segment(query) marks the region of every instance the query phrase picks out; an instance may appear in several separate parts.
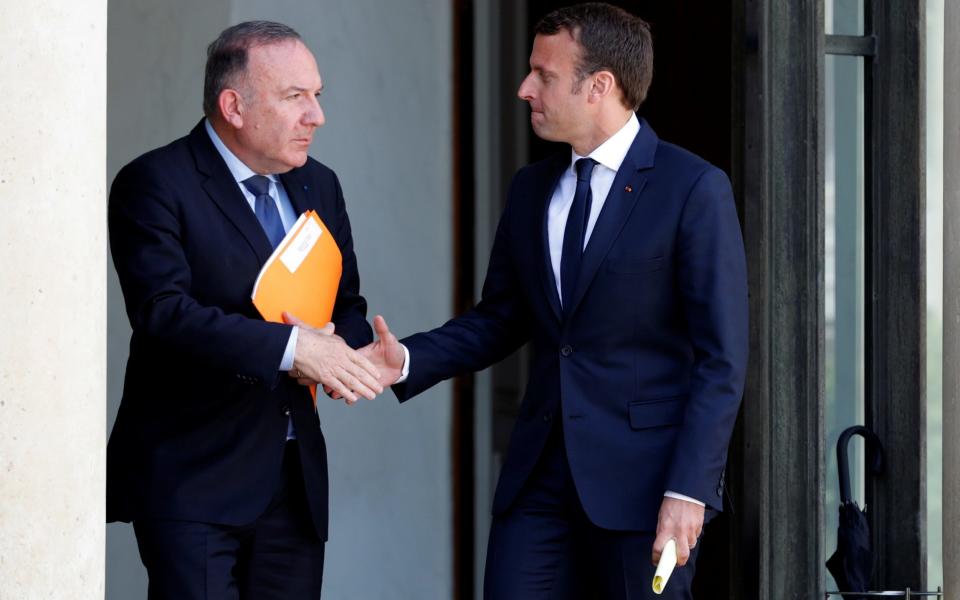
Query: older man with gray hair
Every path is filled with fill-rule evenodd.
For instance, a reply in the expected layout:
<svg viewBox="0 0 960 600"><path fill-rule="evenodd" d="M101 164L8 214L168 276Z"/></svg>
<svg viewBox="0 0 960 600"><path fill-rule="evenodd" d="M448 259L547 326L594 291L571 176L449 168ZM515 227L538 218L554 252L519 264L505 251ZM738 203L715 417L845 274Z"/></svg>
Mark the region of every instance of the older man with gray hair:
<svg viewBox="0 0 960 600"><path fill-rule="evenodd" d="M326 451L313 400L295 378L317 381L352 402L381 392L378 369L352 349L372 341L342 191L334 172L306 155L315 130L325 122L318 100L323 85L313 56L293 28L259 20L229 27L208 47L203 106L205 115L189 135L141 156L122 169L112 185L109 206L110 245L133 331L121 405L108 447L108 521L133 521L141 557L150 577L149 599L314 598L320 595L328 512ZM288 323L268 323L259 316L249 297L258 272L299 215L311 209L324 221L340 248L343 268L331 324L315 330L291 318Z"/></svg>

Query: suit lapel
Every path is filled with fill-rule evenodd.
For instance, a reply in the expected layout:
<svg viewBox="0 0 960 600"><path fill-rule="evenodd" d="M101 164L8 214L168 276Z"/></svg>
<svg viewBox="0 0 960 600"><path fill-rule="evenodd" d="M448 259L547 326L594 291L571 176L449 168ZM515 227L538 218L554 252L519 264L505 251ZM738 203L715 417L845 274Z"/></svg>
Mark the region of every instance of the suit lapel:
<svg viewBox="0 0 960 600"><path fill-rule="evenodd" d="M562 309L550 254L548 227L548 209L555 189L563 172L568 166L568 160L569 154L560 154L548 167L547 176L539 180L544 184L534 191L534 198L539 199L537 220L540 224L541 234L540 252L541 276L541 282L549 304L558 320L562 320Z"/></svg>
<svg viewBox="0 0 960 600"><path fill-rule="evenodd" d="M189 142L199 171L207 176L202 185L208 195L226 217L236 228L263 265L272 253L272 247L263 229L249 205L235 180L207 134L203 120L191 131Z"/></svg>
<svg viewBox="0 0 960 600"><path fill-rule="evenodd" d="M295 169L279 176L281 182L294 209L295 214L298 217L311 208L307 198L309 191L309 187L303 183L299 173L299 169ZM315 207L318 213L320 212L319 207ZM319 216L323 219L323 214Z"/></svg>
<svg viewBox="0 0 960 600"><path fill-rule="evenodd" d="M598 269L629 218L646 184L647 178L643 171L653 167L655 153L658 140L655 134L645 120L641 120L641 128L618 171L590 237L583 256L571 307L567 315L572 315L582 300L594 278Z"/></svg>

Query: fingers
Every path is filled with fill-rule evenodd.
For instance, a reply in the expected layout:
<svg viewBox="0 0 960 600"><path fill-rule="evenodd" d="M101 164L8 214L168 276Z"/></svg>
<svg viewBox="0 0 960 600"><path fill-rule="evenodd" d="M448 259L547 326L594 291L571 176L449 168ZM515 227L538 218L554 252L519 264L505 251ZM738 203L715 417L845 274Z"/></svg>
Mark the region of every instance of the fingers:
<svg viewBox="0 0 960 600"><path fill-rule="evenodd" d="M380 372L374 364L360 351L355 351L350 354L350 358L357 367L362 370L363 378L365 382L373 388L378 388L382 393L382 387L379 382L381 376Z"/></svg>
<svg viewBox="0 0 960 600"><path fill-rule="evenodd" d="M381 315L376 315L373 323L374 327L374 330L378 338L382 339L386 341L393 336L389 329L385 320Z"/></svg>
<svg viewBox="0 0 960 600"><path fill-rule="evenodd" d="M291 376L295 377L299 383L321 383L332 397L342 397L349 405L357 401L361 396L371 400L375 399L378 394L383 392L383 387L379 380L380 373L373 363L348 346L341 338L332 334L334 324L328 324L321 330L303 330L304 351L295 358L296 368L291 371Z"/></svg>
<svg viewBox="0 0 960 600"><path fill-rule="evenodd" d="M301 370L297 368L293 368L287 372L288 376L296 381L298 384L306 386L312 385L316 385L319 383L317 381L311 378L306 376Z"/></svg>
<svg viewBox="0 0 960 600"><path fill-rule="evenodd" d="M337 394L345 400L347 404L353 404L358 400L357 396L346 384L335 377L331 376L322 379L321 381L324 385L329 387L333 390L334 394Z"/></svg>
<svg viewBox="0 0 960 600"><path fill-rule="evenodd" d="M337 366L332 371L330 375L322 378L320 382L329 396L335 400L344 399L348 405L357 402L361 396L371 401L383 390L375 380L373 382L376 387L372 387L363 382L343 367Z"/></svg>
<svg viewBox="0 0 960 600"><path fill-rule="evenodd" d="M687 541L684 537L682 537L676 541L677 553L677 566L684 566L688 562L690 555L690 547Z"/></svg>
<svg viewBox="0 0 960 600"><path fill-rule="evenodd" d="M364 373L363 374L370 385L359 379L351 373L340 367L337 374L338 378L350 389L356 393L370 400L375 399L378 393L382 392L382 389L375 379Z"/></svg>
<svg viewBox="0 0 960 600"><path fill-rule="evenodd" d="M347 353L348 363L343 365L340 373L349 387L369 400L373 400L379 394L383 392L383 386L380 382L380 373L373 363L360 353L347 347Z"/></svg>
<svg viewBox="0 0 960 600"><path fill-rule="evenodd" d="M282 313L282 317L285 324L287 324L305 327L309 327L310 326L295 316L285 311Z"/></svg>
<svg viewBox="0 0 960 600"><path fill-rule="evenodd" d="M663 550L666 544L673 537L664 532L659 532L654 541L651 560L654 565L658 564L661 558Z"/></svg>
<svg viewBox="0 0 960 600"><path fill-rule="evenodd" d="M684 535L678 538L662 533L661 532L655 540L653 547L651 561L653 565L658 565L662 557L664 548L669 540L674 540L676 549L677 561L677 566L684 566L690 558L692 547L687 541Z"/></svg>
<svg viewBox="0 0 960 600"><path fill-rule="evenodd" d="M333 322L329 322L321 328L315 328L290 313L284 311L282 314L282 319L285 324L294 325L299 327L313 330L326 335L333 335L335 331L335 325Z"/></svg>
<svg viewBox="0 0 960 600"><path fill-rule="evenodd" d="M652 562L656 565L660 560L663 549L669 539L675 539L677 555L677 565L682 566L688 562L692 550L696 545L703 526L704 507L682 499L664 497L658 518L657 534L652 551Z"/></svg>

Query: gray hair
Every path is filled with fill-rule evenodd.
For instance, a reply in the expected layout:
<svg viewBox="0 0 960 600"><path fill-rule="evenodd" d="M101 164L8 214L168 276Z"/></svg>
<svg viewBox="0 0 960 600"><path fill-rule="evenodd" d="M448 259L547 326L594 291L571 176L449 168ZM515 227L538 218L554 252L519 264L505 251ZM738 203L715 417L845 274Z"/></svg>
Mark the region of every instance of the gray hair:
<svg viewBox="0 0 960 600"><path fill-rule="evenodd" d="M227 28L208 46L205 73L203 100L203 111L208 118L212 118L216 115L219 95L224 89L237 84L237 78L245 73L248 61L249 50L254 47L291 40L301 40L301 36L291 27L271 21L247 21Z"/></svg>

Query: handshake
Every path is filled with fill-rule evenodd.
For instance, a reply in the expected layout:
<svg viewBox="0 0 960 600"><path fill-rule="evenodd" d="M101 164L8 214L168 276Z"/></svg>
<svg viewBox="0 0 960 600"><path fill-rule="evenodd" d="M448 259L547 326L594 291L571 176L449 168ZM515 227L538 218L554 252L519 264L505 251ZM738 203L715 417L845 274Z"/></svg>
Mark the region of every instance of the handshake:
<svg viewBox="0 0 960 600"><path fill-rule="evenodd" d="M299 328L293 366L287 373L302 385L319 385L334 399L344 399L347 404L353 404L361 397L372 400L400 378L405 360L405 351L397 339L390 331L383 317L378 315L374 320L374 328L377 339L372 343L357 350L350 348L340 336L336 335L333 322L321 328L314 328L285 312L284 321Z"/></svg>

